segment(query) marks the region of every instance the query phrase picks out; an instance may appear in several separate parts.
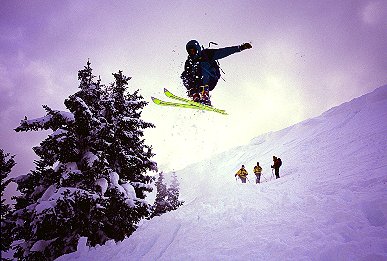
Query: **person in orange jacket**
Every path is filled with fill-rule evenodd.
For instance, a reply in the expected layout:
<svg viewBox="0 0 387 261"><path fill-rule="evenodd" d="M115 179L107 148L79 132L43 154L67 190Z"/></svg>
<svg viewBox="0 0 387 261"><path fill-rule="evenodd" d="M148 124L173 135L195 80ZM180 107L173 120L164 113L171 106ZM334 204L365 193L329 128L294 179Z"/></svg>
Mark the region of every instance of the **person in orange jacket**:
<svg viewBox="0 0 387 261"><path fill-rule="evenodd" d="M255 176L256 174L256 184L260 183L260 179L262 171L262 167L258 164L260 163L258 161L257 164L254 168L254 171L253 169Z"/></svg>
<svg viewBox="0 0 387 261"><path fill-rule="evenodd" d="M247 170L246 170L244 165L243 164L240 170L237 170L239 171L235 174L235 178L237 176L241 179L242 183L246 183L247 176L248 174Z"/></svg>

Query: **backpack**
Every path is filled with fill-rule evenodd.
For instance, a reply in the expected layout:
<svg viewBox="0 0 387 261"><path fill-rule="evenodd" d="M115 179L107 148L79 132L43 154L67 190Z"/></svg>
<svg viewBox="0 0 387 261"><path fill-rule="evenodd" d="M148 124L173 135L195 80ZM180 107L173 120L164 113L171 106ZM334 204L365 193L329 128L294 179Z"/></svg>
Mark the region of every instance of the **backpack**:
<svg viewBox="0 0 387 261"><path fill-rule="evenodd" d="M277 160L278 160L278 166L281 167L282 165L282 161L279 157Z"/></svg>
<svg viewBox="0 0 387 261"><path fill-rule="evenodd" d="M216 75L214 75L218 80L221 76L221 72L220 71L221 69L223 73L224 73L222 69L220 68L220 64L218 60L212 60L214 61L210 62L211 67L210 67L212 71ZM218 44L214 42L209 42L208 48L210 48L212 44L217 46Z"/></svg>

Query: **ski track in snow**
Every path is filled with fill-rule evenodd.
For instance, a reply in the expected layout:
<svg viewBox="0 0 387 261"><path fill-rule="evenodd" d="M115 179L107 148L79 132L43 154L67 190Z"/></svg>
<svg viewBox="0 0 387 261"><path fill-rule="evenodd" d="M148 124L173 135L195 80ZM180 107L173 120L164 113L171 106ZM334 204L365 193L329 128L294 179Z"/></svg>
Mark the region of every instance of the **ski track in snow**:
<svg viewBox="0 0 387 261"><path fill-rule="evenodd" d="M250 144L233 149L215 156L209 160L198 163L176 172L180 179L181 197L186 203L177 210L144 222L132 236L124 241L77 252L62 256L59 260L249 260L387 260L387 99L387 86L383 86L371 93L334 108L314 119L310 119L280 131L262 135L252 140ZM280 179L271 179L272 155L278 155L283 161ZM243 163L247 167L250 183L244 184L235 181L234 175ZM258 160L263 168L262 184L256 185L252 169Z"/></svg>

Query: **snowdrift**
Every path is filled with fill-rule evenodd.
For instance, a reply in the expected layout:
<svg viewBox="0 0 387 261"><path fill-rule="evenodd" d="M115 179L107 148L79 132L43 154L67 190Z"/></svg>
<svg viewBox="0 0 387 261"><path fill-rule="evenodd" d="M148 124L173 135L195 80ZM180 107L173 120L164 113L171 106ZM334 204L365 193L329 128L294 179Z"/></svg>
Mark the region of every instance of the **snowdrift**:
<svg viewBox="0 0 387 261"><path fill-rule="evenodd" d="M110 242L106 245L89 249L81 239L77 252L57 258L62 260L387 260L387 85L377 89L373 92L331 109L318 117L307 120L277 132L267 133L252 140L248 145L235 148L177 172L180 181L181 198L186 203L177 210L144 222L130 238L118 243ZM281 178L276 180L271 178L272 155L279 156L283 162L280 172ZM242 184L233 176L243 163L247 167L250 183ZM263 168L263 184L255 184L252 170L258 160Z"/></svg>

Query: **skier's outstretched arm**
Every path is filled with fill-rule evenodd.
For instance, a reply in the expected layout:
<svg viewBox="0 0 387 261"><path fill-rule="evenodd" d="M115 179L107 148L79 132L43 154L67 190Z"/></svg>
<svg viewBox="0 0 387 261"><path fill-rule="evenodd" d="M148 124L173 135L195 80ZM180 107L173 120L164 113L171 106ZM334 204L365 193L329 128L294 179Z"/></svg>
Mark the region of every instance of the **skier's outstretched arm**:
<svg viewBox="0 0 387 261"><path fill-rule="evenodd" d="M247 43L244 43L243 45L237 46L228 47L217 49L214 51L213 58L215 60L221 59L237 52L239 52L243 50L252 48L251 44Z"/></svg>

